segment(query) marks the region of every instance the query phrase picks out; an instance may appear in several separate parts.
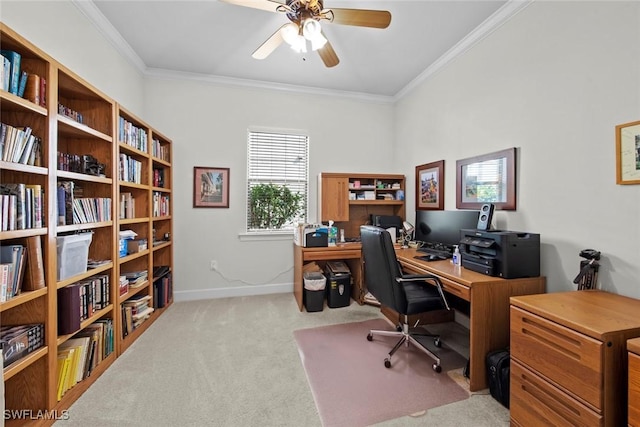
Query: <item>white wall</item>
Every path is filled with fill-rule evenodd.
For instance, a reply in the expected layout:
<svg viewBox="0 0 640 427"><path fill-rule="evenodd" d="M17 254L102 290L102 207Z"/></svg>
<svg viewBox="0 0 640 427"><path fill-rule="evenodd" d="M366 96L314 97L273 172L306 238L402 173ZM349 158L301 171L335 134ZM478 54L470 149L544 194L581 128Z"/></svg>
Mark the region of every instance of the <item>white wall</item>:
<svg viewBox="0 0 640 427"><path fill-rule="evenodd" d="M412 195L415 165L446 159L446 209L455 209L455 160L518 146L518 211L498 212L495 224L500 228L541 233L543 274L547 275L549 291L575 289L571 281L578 271L578 251L589 246L602 251L601 288L639 298L640 254L637 243L640 239L640 186L615 186L614 125L637 120L640 104L640 2L553 2L537 1L393 106L328 97L217 85L209 82L141 77L69 2L1 1L2 21L174 140L175 287L177 299L291 289L293 260L291 241L239 240L245 219L246 130L250 125L307 130L311 137L311 219L315 219L317 173L333 171L405 173L408 185L407 194ZM193 165L231 167L230 209L192 209ZM210 259L217 259L222 276L208 269ZM407 196L407 210L411 219L415 198Z"/></svg>
<svg viewBox="0 0 640 427"><path fill-rule="evenodd" d="M579 250L593 247L603 253L599 277L601 288L632 297L640 297L639 279L640 275L640 185L615 185L615 125L638 120L640 109L640 2L560 2L536 1L461 57L435 75L397 105L395 141L399 150L408 154L400 158L401 168L409 177L415 165L445 159L445 208L455 209L455 160L513 147L518 147L517 211L499 211L495 222L497 228L540 233L542 274L547 276L548 291L573 290L576 286L572 282L579 269ZM408 196L408 212L414 209L414 199Z"/></svg>
<svg viewBox="0 0 640 427"><path fill-rule="evenodd" d="M59 1L1 0L0 5L0 20L47 54L101 91L144 119L142 108L144 101L143 84L143 75L117 52L111 44L104 38L71 1Z"/></svg>
<svg viewBox="0 0 640 427"><path fill-rule="evenodd" d="M293 280L293 247L291 235L283 240L239 239L246 227L246 164L247 128L254 126L281 129L304 130L310 137L310 179L309 220L317 220L317 175L321 172L384 172L395 173L392 148L393 130L393 106L389 104L375 104L324 96L314 96L257 89L222 86L211 83L150 78L146 85L146 110L152 123L161 123L163 132L172 137L174 144L174 190L173 195L176 273L176 291L178 298L194 298L274 291L291 291ZM230 209L192 208L193 166L230 167ZM210 260L218 260L219 272L209 270ZM257 289L255 285L274 285Z"/></svg>

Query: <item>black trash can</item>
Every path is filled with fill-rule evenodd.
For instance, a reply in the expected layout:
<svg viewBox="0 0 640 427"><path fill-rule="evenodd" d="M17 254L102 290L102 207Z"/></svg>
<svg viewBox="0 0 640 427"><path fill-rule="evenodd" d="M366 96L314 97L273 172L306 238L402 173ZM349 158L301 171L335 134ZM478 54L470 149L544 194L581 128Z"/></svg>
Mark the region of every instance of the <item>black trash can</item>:
<svg viewBox="0 0 640 427"><path fill-rule="evenodd" d="M311 273L305 273L304 278L304 283L303 302L308 313L309 312L315 312L322 311L324 307L324 302L326 290L326 278L321 272L313 272Z"/></svg>

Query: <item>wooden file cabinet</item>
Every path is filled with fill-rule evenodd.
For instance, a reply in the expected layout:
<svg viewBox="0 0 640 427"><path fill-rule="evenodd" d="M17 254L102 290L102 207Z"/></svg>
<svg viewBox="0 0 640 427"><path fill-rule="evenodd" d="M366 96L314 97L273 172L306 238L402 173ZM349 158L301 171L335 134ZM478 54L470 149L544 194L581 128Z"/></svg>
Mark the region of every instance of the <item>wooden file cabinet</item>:
<svg viewBox="0 0 640 427"><path fill-rule="evenodd" d="M627 341L628 357L628 426L640 426L640 338L635 338Z"/></svg>
<svg viewBox="0 0 640 427"><path fill-rule="evenodd" d="M510 342L511 356L510 412L512 425L518 426L543 425L566 426L621 426L627 423L627 339L640 336L640 300L595 290L511 297L511 332Z"/></svg>

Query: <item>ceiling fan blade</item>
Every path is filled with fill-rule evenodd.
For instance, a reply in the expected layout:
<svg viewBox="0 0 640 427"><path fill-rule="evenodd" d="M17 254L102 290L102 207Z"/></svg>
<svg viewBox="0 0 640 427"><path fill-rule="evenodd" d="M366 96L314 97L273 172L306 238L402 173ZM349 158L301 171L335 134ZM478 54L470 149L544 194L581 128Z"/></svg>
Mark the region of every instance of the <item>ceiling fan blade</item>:
<svg viewBox="0 0 640 427"><path fill-rule="evenodd" d="M331 22L336 24L358 26L377 28L386 28L389 26L391 19L391 14L387 11L377 10L355 9L333 8L322 11L322 14L326 16Z"/></svg>
<svg viewBox="0 0 640 427"><path fill-rule="evenodd" d="M270 55L284 40L282 36L282 32L283 28L290 24L284 24L274 33L259 47L253 52L252 57L255 59L264 59Z"/></svg>
<svg viewBox="0 0 640 427"><path fill-rule="evenodd" d="M329 41L327 41L323 47L317 50L318 53L324 63L326 67L333 67L339 64L339 59L337 55Z"/></svg>
<svg viewBox="0 0 640 427"><path fill-rule="evenodd" d="M276 0L219 0L225 2L231 4L253 8L267 11L272 12L280 12L279 8L285 7L289 8L284 4Z"/></svg>

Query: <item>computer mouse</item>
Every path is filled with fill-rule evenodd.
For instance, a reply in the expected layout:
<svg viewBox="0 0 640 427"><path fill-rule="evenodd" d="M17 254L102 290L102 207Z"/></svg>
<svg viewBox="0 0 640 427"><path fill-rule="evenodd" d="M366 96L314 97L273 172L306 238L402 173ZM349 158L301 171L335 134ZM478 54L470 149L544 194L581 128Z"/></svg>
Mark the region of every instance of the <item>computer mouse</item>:
<svg viewBox="0 0 640 427"><path fill-rule="evenodd" d="M434 261L442 259L441 257L437 255L432 254L430 255L429 256L429 261Z"/></svg>

